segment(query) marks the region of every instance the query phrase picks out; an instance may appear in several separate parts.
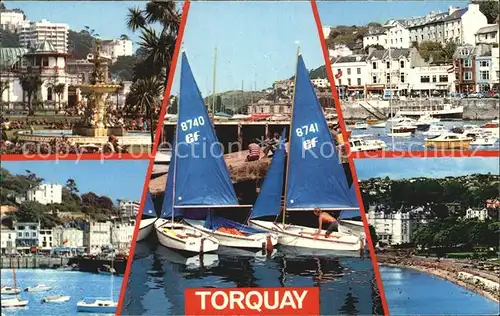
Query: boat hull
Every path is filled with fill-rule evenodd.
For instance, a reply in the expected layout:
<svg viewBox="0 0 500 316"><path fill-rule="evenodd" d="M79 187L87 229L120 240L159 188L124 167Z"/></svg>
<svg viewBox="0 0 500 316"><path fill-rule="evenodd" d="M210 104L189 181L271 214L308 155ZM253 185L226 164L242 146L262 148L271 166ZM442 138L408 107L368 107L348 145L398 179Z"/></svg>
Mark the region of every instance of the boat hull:
<svg viewBox="0 0 500 316"><path fill-rule="evenodd" d="M112 314L116 313L116 310L117 306L97 306L89 304L84 304L86 305L81 304L77 304L77 311L80 312L93 313Z"/></svg>
<svg viewBox="0 0 500 316"><path fill-rule="evenodd" d="M249 224L254 227L267 230L273 232L277 232L279 235L278 243L282 245L303 248L319 249L335 251L359 251L364 248L364 241L359 237L335 232L331 234L329 238L325 238L325 233L324 229L316 239L315 237L316 229L308 227L293 225L285 225L266 221L254 220L250 220Z"/></svg>
<svg viewBox="0 0 500 316"><path fill-rule="evenodd" d="M1 303L1 308L17 308L24 307L28 305L28 301L26 300L20 300L16 298L12 299L2 299L0 305Z"/></svg>
<svg viewBox="0 0 500 316"><path fill-rule="evenodd" d="M267 247L268 237L272 247L276 246L278 242L278 238L277 234L264 233L260 233L252 234L247 236L233 235L226 233L207 229L200 225L190 223L190 225L203 232L212 235L219 241L219 245L222 246L234 248L261 249Z"/></svg>
<svg viewBox="0 0 500 316"><path fill-rule="evenodd" d="M69 301L71 297L69 296L58 296L56 297L47 297L42 300L45 303L62 303L67 302Z"/></svg>
<svg viewBox="0 0 500 316"><path fill-rule="evenodd" d="M0 294L3 295L16 295L21 293L21 289L17 288L3 288L0 290Z"/></svg>
<svg viewBox="0 0 500 316"><path fill-rule="evenodd" d="M402 110L398 111L396 115L399 115L407 117L420 117L423 115L429 115L434 118L445 119L451 119L456 120L463 119L463 106L459 106L457 107L448 109L438 110L426 110L424 109L420 111L412 111Z"/></svg>
<svg viewBox="0 0 500 316"><path fill-rule="evenodd" d="M426 139L424 142L425 147L439 149L467 149L470 145L472 141L473 140L463 140L459 141L445 140L432 140Z"/></svg>
<svg viewBox="0 0 500 316"><path fill-rule="evenodd" d="M362 221L346 220L339 220L339 232L346 234L349 234L360 237L365 238L365 232L364 225Z"/></svg>
<svg viewBox="0 0 500 316"><path fill-rule="evenodd" d="M35 287L31 288L27 288L23 290L26 292L41 292L48 291L52 288L50 287Z"/></svg>
<svg viewBox="0 0 500 316"><path fill-rule="evenodd" d="M219 241L205 233L185 224L177 223L173 223L172 221L159 218L154 224L159 243L168 248L190 253L197 253L204 252L202 253L214 252L219 248ZM180 230L180 233L175 232Z"/></svg>
<svg viewBox="0 0 500 316"><path fill-rule="evenodd" d="M157 219L158 218L144 218L146 219L141 219L140 224L139 232L138 234L137 241L140 241L145 239L151 234L154 229L154 224Z"/></svg>

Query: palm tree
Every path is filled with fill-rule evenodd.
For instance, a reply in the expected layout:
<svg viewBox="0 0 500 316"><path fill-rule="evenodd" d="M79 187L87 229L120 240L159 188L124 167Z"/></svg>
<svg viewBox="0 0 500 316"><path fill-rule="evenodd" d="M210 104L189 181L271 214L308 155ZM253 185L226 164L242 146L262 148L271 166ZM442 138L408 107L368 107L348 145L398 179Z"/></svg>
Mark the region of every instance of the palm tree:
<svg viewBox="0 0 500 316"><path fill-rule="evenodd" d="M63 93L64 95L65 87L66 87L65 84L61 83L54 86L54 92L58 97L59 104L58 109L59 112L61 109L61 100Z"/></svg>
<svg viewBox="0 0 500 316"><path fill-rule="evenodd" d="M145 78L139 79L132 84L130 91L126 98L126 103L130 110L136 113L142 114L146 114L147 117L151 119L151 124L150 128L152 145L154 142L154 122L152 114L156 112L156 109L160 103L160 100L164 89L162 80L158 77L149 77Z"/></svg>
<svg viewBox="0 0 500 316"><path fill-rule="evenodd" d="M76 182L74 179L70 178L69 178L66 183L66 188L72 193L77 193L79 192L79 188L78 190Z"/></svg>
<svg viewBox="0 0 500 316"><path fill-rule="evenodd" d="M39 90L42 84L43 83L41 79L38 75L28 74L22 74L19 78L20 83L23 90L26 94L28 99L28 115L34 115L34 110L32 106L32 101L33 97Z"/></svg>

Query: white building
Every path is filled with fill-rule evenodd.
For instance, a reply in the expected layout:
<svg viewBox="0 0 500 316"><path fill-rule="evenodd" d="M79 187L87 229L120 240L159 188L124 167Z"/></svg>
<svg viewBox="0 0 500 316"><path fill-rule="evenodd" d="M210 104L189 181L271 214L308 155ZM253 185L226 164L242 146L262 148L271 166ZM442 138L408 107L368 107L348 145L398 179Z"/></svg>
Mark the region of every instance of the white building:
<svg viewBox="0 0 500 316"><path fill-rule="evenodd" d="M53 23L47 20L42 20L38 22L33 21L25 24L18 27L17 32L19 35L20 44L24 47L33 47L44 41L48 41L56 48L57 52L64 53L68 53L68 38L69 28L68 24L62 23Z"/></svg>
<svg viewBox="0 0 500 316"><path fill-rule="evenodd" d="M18 252L27 253L31 252L32 248L37 248L39 245L39 239L38 235L40 228L40 223L28 222L23 223L19 222L14 224L14 229L16 233L16 248Z"/></svg>
<svg viewBox="0 0 500 316"><path fill-rule="evenodd" d="M371 209L368 213L368 223L374 227L379 240L390 245L395 245L407 243L411 242L412 226L412 221L410 217L410 213L402 213L400 212L388 214L381 212L377 212Z"/></svg>
<svg viewBox="0 0 500 316"><path fill-rule="evenodd" d="M139 201L125 200L119 200L118 203L118 208L122 217L135 217L139 211L140 203Z"/></svg>
<svg viewBox="0 0 500 316"><path fill-rule="evenodd" d="M491 71L490 82L491 86L494 90L495 86L498 92L498 90L500 82L500 65L499 52L499 48L493 48L492 50L491 63Z"/></svg>
<svg viewBox="0 0 500 316"><path fill-rule="evenodd" d="M410 35L410 31L404 26L404 21L394 20L389 20L384 26L387 30L385 34L384 41L385 41L383 45L381 44L385 48L410 48L411 46Z"/></svg>
<svg viewBox="0 0 500 316"><path fill-rule="evenodd" d="M65 247L76 248L84 246L84 233L82 230L75 228L66 228L59 226L52 229L53 245L54 248L59 247Z"/></svg>
<svg viewBox="0 0 500 316"><path fill-rule="evenodd" d="M455 71L449 72L453 65L449 65L429 66L420 66L414 67L409 70L408 77L409 87L412 92L416 92L420 95L431 95L435 90L441 94L446 94L455 90L454 80L455 82Z"/></svg>
<svg viewBox="0 0 500 316"><path fill-rule="evenodd" d="M97 254L101 252L101 247L109 247L111 244L111 231L112 223L108 221L104 222L90 222L84 234L84 247L86 247L88 253L93 254Z"/></svg>
<svg viewBox="0 0 500 316"><path fill-rule="evenodd" d="M0 243L1 253L2 255L7 254L13 253L16 247L16 231L4 226L2 226L0 230Z"/></svg>
<svg viewBox="0 0 500 316"><path fill-rule="evenodd" d="M444 21L445 39L450 40L456 39L458 34L459 42L461 44L469 44L474 45L475 41L475 34L483 27L488 25L486 16L479 10L479 4L475 3L470 3L468 7L460 9L451 7L449 9L449 15ZM456 31L459 26L459 35ZM447 31L453 32L450 35ZM455 30L455 36L452 35Z"/></svg>
<svg viewBox="0 0 500 316"><path fill-rule="evenodd" d="M388 44L387 37L387 29L383 27L373 26L375 27L370 27L368 31L363 37L363 48L367 48L365 47L370 46L380 45L386 48Z"/></svg>
<svg viewBox="0 0 500 316"><path fill-rule="evenodd" d="M475 218L481 221L484 221L489 218L488 211L486 208L480 209L474 209L470 208L466 210L466 214L465 218L467 219L471 219Z"/></svg>
<svg viewBox="0 0 500 316"><path fill-rule="evenodd" d="M111 228L111 243L113 247L119 250L127 249L127 253L133 237L135 225L135 220L127 223L115 223Z"/></svg>
<svg viewBox="0 0 500 316"><path fill-rule="evenodd" d="M0 13L0 28L3 30L8 30L12 32L16 32L14 31L25 22L24 17L24 12L18 9L13 9L15 10L1 10Z"/></svg>
<svg viewBox="0 0 500 316"><path fill-rule="evenodd" d="M354 55L350 56L339 57L332 62L332 70L334 74L335 78L336 87L347 86L347 89L353 92L358 91L364 92L365 85L368 83L368 67L366 61L368 55ZM338 78L336 77L341 76Z"/></svg>
<svg viewBox="0 0 500 316"><path fill-rule="evenodd" d="M482 44L498 44L499 42L499 26L496 24L491 24L481 28L476 32L475 37L475 45Z"/></svg>
<svg viewBox="0 0 500 316"><path fill-rule="evenodd" d="M332 27L330 26L323 26L323 28L322 29L324 38L327 39L329 36L331 32Z"/></svg>
<svg viewBox="0 0 500 316"><path fill-rule="evenodd" d="M41 250L50 251L53 247L53 242L52 229L40 229L38 234L39 240L38 244L39 246L39 250Z"/></svg>
<svg viewBox="0 0 500 316"><path fill-rule="evenodd" d="M62 186L58 184L40 184L39 186L31 189L27 191L27 200L30 201L37 201L37 202L45 205L55 203L62 203Z"/></svg>
<svg viewBox="0 0 500 316"><path fill-rule="evenodd" d="M121 56L133 56L133 41L126 39L120 39L118 40L103 40L101 43L101 53L103 57L108 57L114 62Z"/></svg>
<svg viewBox="0 0 500 316"><path fill-rule="evenodd" d="M314 87L319 88L326 88L330 86L329 80L328 79L320 78L315 78L317 79L312 79L311 81Z"/></svg>

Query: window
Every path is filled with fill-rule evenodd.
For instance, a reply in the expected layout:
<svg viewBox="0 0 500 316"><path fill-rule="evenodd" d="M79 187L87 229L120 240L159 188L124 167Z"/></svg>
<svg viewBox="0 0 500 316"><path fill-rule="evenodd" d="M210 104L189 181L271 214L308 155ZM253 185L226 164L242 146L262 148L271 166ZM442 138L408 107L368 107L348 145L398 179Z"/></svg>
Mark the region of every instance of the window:
<svg viewBox="0 0 500 316"><path fill-rule="evenodd" d="M432 77L432 81L433 83L437 81L436 75L433 75Z"/></svg>
<svg viewBox="0 0 500 316"><path fill-rule="evenodd" d="M487 60L483 61L480 61L480 67L489 67L489 61L485 61Z"/></svg>
<svg viewBox="0 0 500 316"><path fill-rule="evenodd" d="M373 69L377 69L377 62L372 62L372 67Z"/></svg>
<svg viewBox="0 0 500 316"><path fill-rule="evenodd" d="M372 76L372 83L375 83L373 84L377 83L377 78L374 74L374 76Z"/></svg>
<svg viewBox="0 0 500 316"><path fill-rule="evenodd" d="M439 82L448 82L448 76L446 75L440 75L439 78Z"/></svg>
<svg viewBox="0 0 500 316"><path fill-rule="evenodd" d="M348 80L348 86L351 86L351 79L350 78L346 79Z"/></svg>
<svg viewBox="0 0 500 316"><path fill-rule="evenodd" d="M402 60L400 62L400 68L404 68L405 66L405 62L406 61Z"/></svg>
<svg viewBox="0 0 500 316"><path fill-rule="evenodd" d="M361 84L361 78L357 78L357 85L360 86Z"/></svg>
<svg viewBox="0 0 500 316"><path fill-rule="evenodd" d="M347 75L350 75L351 73L351 68L347 68Z"/></svg>
<svg viewBox="0 0 500 316"><path fill-rule="evenodd" d="M420 78L421 83L429 83L430 81L430 77L428 76L421 76L421 80Z"/></svg>
<svg viewBox="0 0 500 316"><path fill-rule="evenodd" d="M22 232L19 232L18 235L19 238L22 238L23 235Z"/></svg>
<svg viewBox="0 0 500 316"><path fill-rule="evenodd" d="M480 71L479 75L481 80L489 80L490 78L489 71Z"/></svg>
<svg viewBox="0 0 500 316"><path fill-rule="evenodd" d="M342 85L342 80L340 79L338 80L339 86Z"/></svg>
<svg viewBox="0 0 500 316"><path fill-rule="evenodd" d="M357 74L361 74L361 68L357 68Z"/></svg>
<svg viewBox="0 0 500 316"><path fill-rule="evenodd" d="M471 68L472 66L472 61L470 59L467 59L463 60L463 67L467 68Z"/></svg>
<svg viewBox="0 0 500 316"><path fill-rule="evenodd" d="M29 232L25 232L25 237L29 237Z"/></svg>
<svg viewBox="0 0 500 316"><path fill-rule="evenodd" d="M400 79L401 83L405 83L405 75L403 72L400 76Z"/></svg>
<svg viewBox="0 0 500 316"><path fill-rule="evenodd" d="M32 237L36 237L37 235L37 233L36 232L32 232Z"/></svg>
<svg viewBox="0 0 500 316"><path fill-rule="evenodd" d="M391 82L391 76L392 75L388 74L386 76L386 82L389 83Z"/></svg>
<svg viewBox="0 0 500 316"><path fill-rule="evenodd" d="M472 72L464 72L463 79L466 80L472 80Z"/></svg>
<svg viewBox="0 0 500 316"><path fill-rule="evenodd" d="M49 66L49 62L48 58L43 58L42 62L43 60L43 67L48 67Z"/></svg>
<svg viewBox="0 0 500 316"><path fill-rule="evenodd" d="M387 61L386 64L386 68L389 69L390 67L390 61Z"/></svg>

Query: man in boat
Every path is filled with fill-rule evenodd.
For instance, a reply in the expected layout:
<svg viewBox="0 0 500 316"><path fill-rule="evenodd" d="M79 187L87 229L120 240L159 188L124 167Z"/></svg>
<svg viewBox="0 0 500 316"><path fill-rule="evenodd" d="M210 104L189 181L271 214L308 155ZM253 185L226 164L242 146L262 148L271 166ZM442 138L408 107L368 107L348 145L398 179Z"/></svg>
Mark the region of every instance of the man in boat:
<svg viewBox="0 0 500 316"><path fill-rule="evenodd" d="M270 150L274 155L274 153L276 150L280 140L280 134L275 132L272 138L269 133L268 137L265 141L265 149L263 150L264 156L266 158Z"/></svg>
<svg viewBox="0 0 500 316"><path fill-rule="evenodd" d="M258 141L253 140L249 143L248 148L248 153L246 161L248 162L253 161L259 160L260 158L261 149L257 142Z"/></svg>
<svg viewBox="0 0 500 316"><path fill-rule="evenodd" d="M325 234L325 238L329 238L332 232L337 231L338 231L338 223L336 219L332 216L326 212L322 212L320 208L315 208L313 212L317 217L318 215L319 224L319 228L314 238L318 238L320 234L322 229L323 223L328 224L328 226L327 230Z"/></svg>

